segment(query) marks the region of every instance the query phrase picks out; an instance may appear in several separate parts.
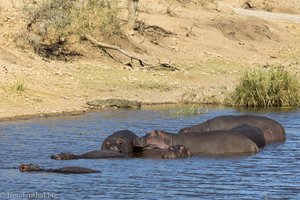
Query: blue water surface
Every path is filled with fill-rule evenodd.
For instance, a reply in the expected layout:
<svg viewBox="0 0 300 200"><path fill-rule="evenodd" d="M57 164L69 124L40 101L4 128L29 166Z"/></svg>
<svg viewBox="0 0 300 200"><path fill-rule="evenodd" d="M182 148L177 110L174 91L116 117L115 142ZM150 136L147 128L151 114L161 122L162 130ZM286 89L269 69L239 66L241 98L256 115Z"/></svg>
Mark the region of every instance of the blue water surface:
<svg viewBox="0 0 300 200"><path fill-rule="evenodd" d="M247 110L236 110L231 108L215 107L209 107L203 108L206 112L200 115L185 117L170 114L174 107L150 107L140 110L118 110L90 113L80 116L44 118L0 123L0 199L115 199L300 199L300 109ZM103 140L113 132L124 129L128 129L141 136L150 131L158 129L176 133L180 128L199 123L216 116L232 114L237 115L246 113L267 116L277 120L285 127L287 135L287 141L283 143L269 144L257 154L249 156L220 158L194 157L184 159L166 160L137 158L59 161L50 159L50 155L62 152L82 153L100 148ZM50 173L20 173L17 168L20 163L35 163L47 168L57 168L67 166L81 166L101 170L101 174L91 174L69 175Z"/></svg>

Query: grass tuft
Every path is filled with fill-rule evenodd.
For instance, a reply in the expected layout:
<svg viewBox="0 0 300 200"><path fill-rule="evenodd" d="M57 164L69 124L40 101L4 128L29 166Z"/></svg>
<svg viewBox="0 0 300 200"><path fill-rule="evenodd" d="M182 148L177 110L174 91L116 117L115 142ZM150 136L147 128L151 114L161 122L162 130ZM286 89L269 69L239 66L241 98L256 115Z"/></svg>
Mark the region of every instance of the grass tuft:
<svg viewBox="0 0 300 200"><path fill-rule="evenodd" d="M228 104L236 106L253 107L277 107L292 106L296 106L300 105L300 85L299 81L296 76L289 73L282 68L271 68L267 70L255 70L251 72L247 72L241 79L235 90L227 100Z"/></svg>

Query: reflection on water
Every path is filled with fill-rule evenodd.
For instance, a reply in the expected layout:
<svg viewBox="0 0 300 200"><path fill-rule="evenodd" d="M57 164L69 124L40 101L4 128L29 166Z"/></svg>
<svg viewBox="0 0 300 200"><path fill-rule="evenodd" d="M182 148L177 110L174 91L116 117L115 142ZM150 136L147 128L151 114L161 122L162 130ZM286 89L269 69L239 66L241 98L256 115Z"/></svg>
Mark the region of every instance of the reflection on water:
<svg viewBox="0 0 300 200"><path fill-rule="evenodd" d="M64 117L0 123L0 199L12 199L17 195L31 193L43 194L48 192L54 194L47 199L155 199L300 199L300 114L299 109L248 110L237 110L221 107L206 107L207 112L201 115L186 117L174 117L167 113L177 107L158 107L146 107L142 110L119 110L98 112L74 117ZM258 114L268 116L282 123L286 129L287 135L287 142L268 145L256 155L230 158L218 158L196 157L174 160L159 160L138 158L128 159L114 159L57 161L49 159L51 154L63 152L69 152L80 153L99 148L104 138L116 131L123 129L128 129L140 135L155 129L161 129L172 132L177 132L180 128L202 122L213 117L226 114L246 114L244 113ZM102 170L101 174L70 175L39 173L18 173L17 166L22 163L36 163L48 168L53 168L67 166L80 166ZM20 196L14 199L28 199L28 196Z"/></svg>

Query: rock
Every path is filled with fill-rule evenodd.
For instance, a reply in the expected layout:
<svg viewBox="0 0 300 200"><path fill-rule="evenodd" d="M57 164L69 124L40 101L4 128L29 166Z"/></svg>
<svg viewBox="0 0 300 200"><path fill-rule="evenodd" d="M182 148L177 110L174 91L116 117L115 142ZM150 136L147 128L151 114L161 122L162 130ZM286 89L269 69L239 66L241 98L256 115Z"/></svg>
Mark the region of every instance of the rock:
<svg viewBox="0 0 300 200"><path fill-rule="evenodd" d="M87 105L94 107L99 107L103 108L108 107L127 108L131 108L135 107L137 108L141 107L141 102L128 100L122 99L105 99L101 100L95 100L86 102Z"/></svg>

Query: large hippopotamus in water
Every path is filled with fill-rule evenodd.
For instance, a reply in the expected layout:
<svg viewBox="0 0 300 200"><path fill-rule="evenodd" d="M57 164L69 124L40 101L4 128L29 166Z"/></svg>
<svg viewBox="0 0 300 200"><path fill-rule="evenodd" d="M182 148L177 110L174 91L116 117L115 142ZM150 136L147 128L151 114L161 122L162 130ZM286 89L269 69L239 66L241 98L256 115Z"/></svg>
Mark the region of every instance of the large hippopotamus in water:
<svg viewBox="0 0 300 200"><path fill-rule="evenodd" d="M53 173L70 174L75 174L92 173L101 173L100 171L87 168L74 166L66 167L55 169L45 169L39 166L40 165L30 164L20 164L19 166L19 170L22 172L49 172Z"/></svg>
<svg viewBox="0 0 300 200"><path fill-rule="evenodd" d="M106 138L103 142L101 146L101 150L98 150L92 151L82 154L62 153L55 155L51 155L52 160L53 159L60 160L83 159L89 159L110 158L115 158L124 157L128 155L128 153L130 153L134 151L133 141L138 137L136 134L128 130L122 130L114 133Z"/></svg>
<svg viewBox="0 0 300 200"><path fill-rule="evenodd" d="M178 134L187 134L191 132L204 132L218 130L228 130L244 124L256 127L260 129L263 133L266 143L276 142L281 141L285 141L286 137L285 131L282 125L272 119L263 116L247 115L236 115L238 116L231 115L226 116L222 116L216 117L199 124L181 129Z"/></svg>
<svg viewBox="0 0 300 200"><path fill-rule="evenodd" d="M175 134L156 130L149 133L142 137L135 140L134 143L135 146L142 148L146 150L153 149L167 149L171 146L178 145L182 145L188 148L193 154L208 155L224 155L247 154L251 154L259 152L259 147L250 139L246 136L242 134L237 131L229 130L219 130L213 131L208 134Z"/></svg>

